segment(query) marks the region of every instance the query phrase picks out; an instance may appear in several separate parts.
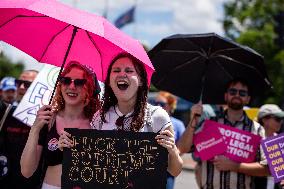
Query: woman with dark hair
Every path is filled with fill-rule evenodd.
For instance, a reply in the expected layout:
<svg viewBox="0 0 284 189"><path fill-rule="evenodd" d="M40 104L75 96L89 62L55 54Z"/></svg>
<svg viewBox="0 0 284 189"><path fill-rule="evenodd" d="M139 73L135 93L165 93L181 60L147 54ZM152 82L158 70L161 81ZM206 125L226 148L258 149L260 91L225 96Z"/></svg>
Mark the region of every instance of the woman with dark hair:
<svg viewBox="0 0 284 189"><path fill-rule="evenodd" d="M159 133L156 137L158 143L167 149L169 153L168 166L168 170L173 176L177 176L181 172L182 164L182 160L176 147L172 125L170 118L166 111L158 106L153 106L147 103L147 95L148 91L147 78L147 74L144 65L139 60L127 53L122 53L115 57L109 66L105 83L105 89L103 99L103 104L102 109L95 114L91 123L92 127L98 130L119 130L139 132L152 132Z"/></svg>
<svg viewBox="0 0 284 189"><path fill-rule="evenodd" d="M94 113L100 108L99 94L100 90L95 74L88 68L75 61L71 61L63 71L56 89L56 93L51 105L46 105L39 109L36 119L30 131L28 139L21 158L21 171L24 177L31 177L37 168L42 155L43 155L47 168L42 187L42 189L57 189L61 188L62 160L63 155L59 148L72 146L71 140L64 141L60 136L65 135L70 136L64 130L64 128L69 128L90 129L90 122Z"/></svg>

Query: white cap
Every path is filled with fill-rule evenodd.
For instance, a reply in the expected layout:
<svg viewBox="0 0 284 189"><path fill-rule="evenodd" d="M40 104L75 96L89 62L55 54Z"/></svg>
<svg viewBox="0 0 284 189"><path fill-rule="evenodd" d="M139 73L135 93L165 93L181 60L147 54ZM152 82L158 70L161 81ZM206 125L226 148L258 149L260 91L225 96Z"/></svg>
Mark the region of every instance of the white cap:
<svg viewBox="0 0 284 189"><path fill-rule="evenodd" d="M284 112L279 108L280 107L274 104L266 104L262 106L261 106L258 113L258 119L261 119L262 118L270 115L281 118L284 118Z"/></svg>

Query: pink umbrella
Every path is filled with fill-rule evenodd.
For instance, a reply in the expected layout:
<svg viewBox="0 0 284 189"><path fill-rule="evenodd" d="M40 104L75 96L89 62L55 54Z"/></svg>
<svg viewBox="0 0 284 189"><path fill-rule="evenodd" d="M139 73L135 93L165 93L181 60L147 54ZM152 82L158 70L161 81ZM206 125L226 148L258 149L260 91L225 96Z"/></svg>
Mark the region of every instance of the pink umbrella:
<svg viewBox="0 0 284 189"><path fill-rule="evenodd" d="M103 81L106 77L107 69L111 59L120 52L128 52L144 63L148 76L148 83L150 84L151 76L154 70L153 66L142 45L136 40L130 37L122 32L102 17L75 9L60 3L54 0L0 0L0 39L14 46L30 55L40 62L47 63L54 65L64 67L65 61L76 60L83 64L88 65L95 71L99 80Z"/></svg>

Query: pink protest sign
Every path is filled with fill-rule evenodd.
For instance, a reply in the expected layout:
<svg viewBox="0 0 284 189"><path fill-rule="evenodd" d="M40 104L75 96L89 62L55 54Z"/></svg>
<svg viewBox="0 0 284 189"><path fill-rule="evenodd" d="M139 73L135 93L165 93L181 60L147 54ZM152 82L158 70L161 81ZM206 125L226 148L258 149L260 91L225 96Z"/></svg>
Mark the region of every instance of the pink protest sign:
<svg viewBox="0 0 284 189"><path fill-rule="evenodd" d="M225 153L227 148L223 138L219 131L217 127L212 127L212 129L210 132L210 133L202 131L194 136L194 137L193 141L196 148L195 154L196 153L202 160L209 160L213 158L214 156L219 155Z"/></svg>
<svg viewBox="0 0 284 189"><path fill-rule="evenodd" d="M259 136L233 127L218 123L214 121L206 120L204 124L204 126L203 131L208 133L215 132L215 128L219 128L220 133L223 137L227 146L227 150L225 154L224 155L232 160L236 161L237 162L243 162L247 163L252 162L254 161L256 156L257 150L259 148L261 137Z"/></svg>

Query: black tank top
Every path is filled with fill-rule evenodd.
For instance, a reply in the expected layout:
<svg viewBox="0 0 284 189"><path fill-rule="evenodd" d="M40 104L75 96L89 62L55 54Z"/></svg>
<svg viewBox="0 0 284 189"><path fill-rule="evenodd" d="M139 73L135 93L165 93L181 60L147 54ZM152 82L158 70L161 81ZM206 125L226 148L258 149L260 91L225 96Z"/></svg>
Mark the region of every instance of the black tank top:
<svg viewBox="0 0 284 189"><path fill-rule="evenodd" d="M51 128L49 132L48 130L48 126L44 126L40 133L39 140L38 144L43 146L43 153L45 161L48 167L49 166L54 166L60 164L62 164L63 156L63 152L59 150L58 145L59 138L59 134L57 133L56 124L56 120Z"/></svg>

